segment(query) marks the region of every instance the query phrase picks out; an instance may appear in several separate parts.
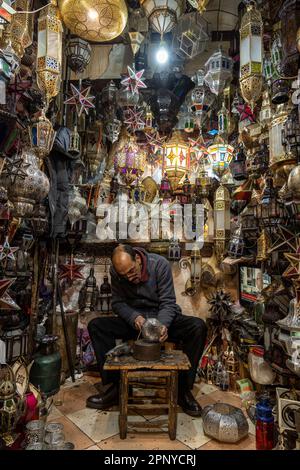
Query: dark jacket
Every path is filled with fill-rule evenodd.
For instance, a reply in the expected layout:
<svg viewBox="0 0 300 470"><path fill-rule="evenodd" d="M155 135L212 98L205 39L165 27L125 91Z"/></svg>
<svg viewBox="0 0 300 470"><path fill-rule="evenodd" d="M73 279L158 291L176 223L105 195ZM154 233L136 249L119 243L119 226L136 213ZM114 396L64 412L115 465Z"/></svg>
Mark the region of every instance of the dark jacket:
<svg viewBox="0 0 300 470"><path fill-rule="evenodd" d="M168 328L175 317L182 314L181 308L176 303L176 299L172 274L169 262L162 256L152 253L147 253L144 249L137 249L145 254L147 261L148 280L137 284L131 283L125 279L119 277L112 265L110 270L112 289L112 307L113 311L133 327L135 318L140 314L146 318L155 317Z"/></svg>

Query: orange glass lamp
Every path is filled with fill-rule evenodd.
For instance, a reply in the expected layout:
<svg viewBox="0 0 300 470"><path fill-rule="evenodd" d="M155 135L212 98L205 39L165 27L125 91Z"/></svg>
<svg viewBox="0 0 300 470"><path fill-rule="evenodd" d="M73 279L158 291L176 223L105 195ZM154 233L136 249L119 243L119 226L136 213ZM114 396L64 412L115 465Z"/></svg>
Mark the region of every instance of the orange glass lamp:
<svg viewBox="0 0 300 470"><path fill-rule="evenodd" d="M164 171L167 175L171 184L172 190L176 189L180 180L187 174L190 168L190 152L188 144L179 130L175 130L172 136L166 144L164 144Z"/></svg>

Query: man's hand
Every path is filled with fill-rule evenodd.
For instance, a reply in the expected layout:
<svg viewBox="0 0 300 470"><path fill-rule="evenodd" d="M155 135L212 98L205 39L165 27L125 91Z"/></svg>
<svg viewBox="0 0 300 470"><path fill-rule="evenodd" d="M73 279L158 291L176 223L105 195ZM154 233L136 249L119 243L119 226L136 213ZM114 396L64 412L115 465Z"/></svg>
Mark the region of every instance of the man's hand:
<svg viewBox="0 0 300 470"><path fill-rule="evenodd" d="M163 326L161 330L161 336L159 341L162 342L166 341L168 337L168 330L166 326Z"/></svg>
<svg viewBox="0 0 300 470"><path fill-rule="evenodd" d="M136 317L134 323L135 327L137 330L141 330L142 327L146 320L145 319L143 316L140 315Z"/></svg>

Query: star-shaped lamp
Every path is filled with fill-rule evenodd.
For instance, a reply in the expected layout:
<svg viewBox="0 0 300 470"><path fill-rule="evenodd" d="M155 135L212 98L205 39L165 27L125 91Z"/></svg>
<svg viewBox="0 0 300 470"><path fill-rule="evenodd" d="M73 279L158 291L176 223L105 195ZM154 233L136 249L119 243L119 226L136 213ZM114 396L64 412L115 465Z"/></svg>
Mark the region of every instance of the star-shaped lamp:
<svg viewBox="0 0 300 470"><path fill-rule="evenodd" d="M132 110L132 108L128 108L126 111L126 117L124 121L124 124L126 124L127 128L133 131L134 132L138 130L142 130L145 126L145 121L142 119L143 111L139 111L135 106Z"/></svg>
<svg viewBox="0 0 300 470"><path fill-rule="evenodd" d="M144 88L148 88L142 80L142 77L144 73L144 70L139 70L141 71L136 72L134 66L131 68L129 65L127 68L128 72L128 76L121 81L121 85L123 85L124 86L126 91L130 91L133 95L137 93L139 93L139 89Z"/></svg>
<svg viewBox="0 0 300 470"><path fill-rule="evenodd" d="M83 264L78 265L73 263L73 257L71 257L70 263L60 265L61 274L59 275L59 279L67 279L72 282L76 279L84 279L84 278L81 272L84 266Z"/></svg>
<svg viewBox="0 0 300 470"><path fill-rule="evenodd" d="M75 105L78 116L79 117L80 117L83 111L87 114L88 114L88 110L91 109L95 108L94 103L93 105L92 101L95 97L89 95L91 87L90 86L84 89L85 90L80 90L77 88L72 84L69 86L71 86L72 96L64 102L64 104L69 105Z"/></svg>
<svg viewBox="0 0 300 470"><path fill-rule="evenodd" d="M14 253L20 248L18 247L11 247L8 240L8 237L6 237L4 242L3 245L0 245L0 264L5 259L14 261L15 259Z"/></svg>
<svg viewBox="0 0 300 470"><path fill-rule="evenodd" d="M7 292L10 287L14 282L16 278L12 279L0 279L0 310L20 310L20 308L9 295Z"/></svg>

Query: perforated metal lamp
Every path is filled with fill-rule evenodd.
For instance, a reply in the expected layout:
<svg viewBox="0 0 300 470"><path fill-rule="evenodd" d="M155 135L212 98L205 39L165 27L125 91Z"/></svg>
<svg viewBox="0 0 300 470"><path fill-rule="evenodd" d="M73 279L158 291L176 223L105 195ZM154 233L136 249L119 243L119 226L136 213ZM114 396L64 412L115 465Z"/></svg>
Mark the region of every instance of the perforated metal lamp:
<svg viewBox="0 0 300 470"><path fill-rule="evenodd" d="M66 54L68 60L68 64L72 71L79 73L83 72L89 63L91 58L91 47L89 43L85 40L78 37L75 37L70 39L67 45Z"/></svg>

